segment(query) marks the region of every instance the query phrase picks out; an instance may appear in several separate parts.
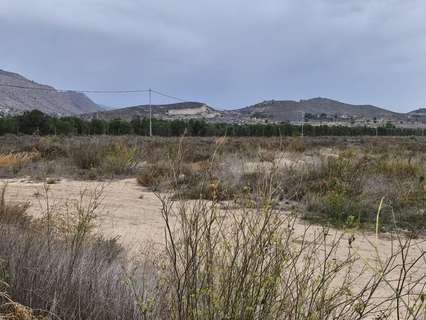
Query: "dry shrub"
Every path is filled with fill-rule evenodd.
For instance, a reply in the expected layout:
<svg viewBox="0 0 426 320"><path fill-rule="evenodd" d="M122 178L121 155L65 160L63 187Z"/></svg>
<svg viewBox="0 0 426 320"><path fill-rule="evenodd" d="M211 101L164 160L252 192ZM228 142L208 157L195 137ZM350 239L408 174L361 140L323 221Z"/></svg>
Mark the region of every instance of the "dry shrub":
<svg viewBox="0 0 426 320"><path fill-rule="evenodd" d="M13 302L9 302L0 306L0 319L9 320L31 320L44 319L42 317L38 317L34 316L33 311L33 310L18 303Z"/></svg>
<svg viewBox="0 0 426 320"><path fill-rule="evenodd" d="M276 151L272 150L268 150L260 149L258 152L259 160L263 162L274 162L274 161L276 158Z"/></svg>
<svg viewBox="0 0 426 320"><path fill-rule="evenodd" d="M171 176L172 172L169 165L164 162L159 162L155 164L146 164L138 175L137 178L137 182L142 186L147 187L154 188L160 185L164 181Z"/></svg>
<svg viewBox="0 0 426 320"><path fill-rule="evenodd" d="M115 174L127 174L133 171L137 164L137 150L135 147L131 148L123 144L116 143L109 147L102 161L102 165L105 171Z"/></svg>
<svg viewBox="0 0 426 320"><path fill-rule="evenodd" d="M55 160L59 158L67 156L66 143L65 145L62 137L40 137L34 144L34 149L40 153L40 157L45 160Z"/></svg>
<svg viewBox="0 0 426 320"><path fill-rule="evenodd" d="M221 201L230 200L234 199L236 192L233 186L228 185L222 181L214 178L207 181L198 181L193 183L189 185L181 186L177 192L176 190L173 199L178 199L197 200L201 199L215 201Z"/></svg>
<svg viewBox="0 0 426 320"><path fill-rule="evenodd" d="M104 156L106 151L106 146L97 139L92 139L85 141L79 141L74 144L70 144L68 152L76 167L80 169L86 170L100 167Z"/></svg>
<svg viewBox="0 0 426 320"><path fill-rule="evenodd" d="M410 253L418 244L395 233L391 235L391 251L386 256L377 244L370 243L374 257L366 257L340 232L308 226L300 233L295 232L295 217L277 210L276 205L280 175L276 171L256 177L255 197L248 193L239 193L239 203L254 199L256 205L226 208L216 195L209 200L186 201L178 196L185 183L175 183L186 167L178 161L171 161L168 168L165 162L164 167L168 193L156 193L162 205L161 212L166 226L164 251L156 248L144 255L141 264L127 261L114 240L106 241L91 233L100 199L100 193L91 194L83 192L81 200L69 206L69 214L57 217L47 210L37 230L27 230L0 224L0 258L6 262L10 293L18 301L32 308L50 310L64 319L175 319L179 320L206 319L293 319L350 320L395 318L410 320L420 319L424 314L424 300L425 276L421 264L424 260L426 252L418 249L414 256ZM357 167L343 159L341 163L333 163L311 179L326 179L325 186L333 190L351 190L349 183ZM203 163L200 178L206 187L212 179L214 166L212 162L206 167ZM376 215L378 237L380 209ZM333 181L333 170L341 181ZM217 192L217 185L211 193Z"/></svg>
<svg viewBox="0 0 426 320"><path fill-rule="evenodd" d="M287 147L288 151L302 153L306 150L304 138L295 138L291 140Z"/></svg>
<svg viewBox="0 0 426 320"><path fill-rule="evenodd" d="M5 196L6 196L7 184L5 184L0 191L0 223L5 224L14 225L24 227L28 227L31 221L31 217L27 214L27 210L29 206L29 203L20 203L12 204L6 201Z"/></svg>
<svg viewBox="0 0 426 320"><path fill-rule="evenodd" d="M326 228L319 228L312 233L309 226L299 235L294 232L295 217L283 215L274 209L274 203L273 188L266 185L254 209L220 210L218 201L173 202L169 196L158 194L166 227L166 260L158 264L161 276L160 286L167 290L161 303L167 318L181 320L198 319L322 319L417 319L424 313L423 294L425 280L423 272L416 273L416 268L420 267L426 252L422 251L409 259L407 253L415 247L411 240L395 236L390 254L385 257L374 243L370 244L376 257L365 257L349 244L342 233L332 232Z"/></svg>
<svg viewBox="0 0 426 320"><path fill-rule="evenodd" d="M130 147L126 144L122 142L108 143L99 139L89 139L74 143L69 146L69 152L75 166L82 170L92 172L95 177L99 175L108 175L115 174L119 175L132 173L137 164L138 149L135 147Z"/></svg>
<svg viewBox="0 0 426 320"><path fill-rule="evenodd" d="M139 274L139 269L136 263L126 266L122 248L115 239L105 239L92 233L101 198L102 189L91 191L83 191L79 200L70 204L66 213L54 212L52 207L47 206L41 219L34 222L30 228L23 228L0 223L0 258L5 269L5 279L8 284L8 292L13 299L34 310L47 310L56 316L50 318L71 319L112 319L143 319L134 297L142 294L143 283L130 285L126 279L137 275L138 279L143 279L143 273ZM19 309L8 310L15 315ZM48 186L45 199L48 204Z"/></svg>
<svg viewBox="0 0 426 320"><path fill-rule="evenodd" d="M410 159L399 158L392 157L391 159L387 159L382 157L376 161L376 166L375 171L386 176L395 177L397 178L416 177L425 171L424 170L419 163L415 162Z"/></svg>

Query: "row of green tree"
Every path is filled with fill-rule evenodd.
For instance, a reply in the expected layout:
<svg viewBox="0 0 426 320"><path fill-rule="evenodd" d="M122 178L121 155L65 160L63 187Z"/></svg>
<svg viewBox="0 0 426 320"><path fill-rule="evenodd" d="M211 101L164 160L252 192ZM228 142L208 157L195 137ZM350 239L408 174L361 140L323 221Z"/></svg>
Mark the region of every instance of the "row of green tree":
<svg viewBox="0 0 426 320"><path fill-rule="evenodd" d="M298 136L302 135L311 136L344 136L377 135L383 136L390 135L400 136L415 135L423 135L423 129L403 128L398 128L388 125L375 128L363 126L333 126L323 125L315 126L307 124L303 126L286 123L245 124L229 123L211 123L201 120L166 120L152 119L152 133L156 136L180 136L184 134L191 136L263 136L267 137L278 136ZM108 121L95 119L87 120L76 117L53 117L36 110L14 116L7 116L0 118L0 135L8 134L51 135L121 135L132 134L148 136L150 131L149 119L143 118L138 118L128 121L117 119Z"/></svg>

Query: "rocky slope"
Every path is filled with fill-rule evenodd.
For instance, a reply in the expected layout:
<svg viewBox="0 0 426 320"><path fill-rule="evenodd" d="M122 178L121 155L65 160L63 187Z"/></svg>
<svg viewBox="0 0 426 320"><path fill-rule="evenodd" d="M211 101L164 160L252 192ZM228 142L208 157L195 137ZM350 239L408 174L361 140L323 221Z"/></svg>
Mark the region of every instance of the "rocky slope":
<svg viewBox="0 0 426 320"><path fill-rule="evenodd" d="M64 115L74 115L102 110L102 109L84 94L72 91L58 91L54 88L50 86L40 84L30 80L18 74L0 70L0 113L7 114L14 114L29 110L37 109L47 114L63 116ZM33 89L25 89L29 87Z"/></svg>
<svg viewBox="0 0 426 320"><path fill-rule="evenodd" d="M184 102L180 103L161 105L152 105L152 115L154 118L163 119L213 119L221 117L222 113L214 109L203 103L197 102ZM97 118L99 119L110 120L118 118L125 120L130 120L138 117L142 118L149 117L150 108L149 105L136 106L109 110L82 115L82 117L86 119Z"/></svg>

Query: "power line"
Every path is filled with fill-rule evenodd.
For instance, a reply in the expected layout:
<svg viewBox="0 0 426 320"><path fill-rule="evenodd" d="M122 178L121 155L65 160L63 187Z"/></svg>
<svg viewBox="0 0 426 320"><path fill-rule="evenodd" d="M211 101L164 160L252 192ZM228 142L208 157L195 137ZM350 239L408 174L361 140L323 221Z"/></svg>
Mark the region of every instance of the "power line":
<svg viewBox="0 0 426 320"><path fill-rule="evenodd" d="M81 93L104 94L116 94L139 93L149 93L151 92L164 97L176 100L183 102L187 102L187 100L162 92L152 89L147 89L125 90L65 90L46 87L36 87L22 86L10 84L0 84L0 87L8 87L24 89L31 90L52 91L57 92L69 92L69 91Z"/></svg>
<svg viewBox="0 0 426 320"><path fill-rule="evenodd" d="M75 91L81 93L110 93L114 94L117 93L119 94L124 93L122 94L131 93L145 93L150 91L146 89L142 89L140 90L72 90L70 91Z"/></svg>
<svg viewBox="0 0 426 320"><path fill-rule="evenodd" d="M161 96L177 100L183 102L187 102L188 100L183 99L160 92L153 89L151 91Z"/></svg>
<svg viewBox="0 0 426 320"><path fill-rule="evenodd" d="M0 87L7 87L31 90L51 91L58 92L69 92L71 91L80 93L97 94L118 94L141 93L149 93L149 133L152 137L152 103L151 98L152 92L160 96L176 100L182 102L188 101L150 88L149 89L131 90L58 90L53 88L47 87L34 87L22 86L10 84L6 84L2 83L4 84L0 84Z"/></svg>

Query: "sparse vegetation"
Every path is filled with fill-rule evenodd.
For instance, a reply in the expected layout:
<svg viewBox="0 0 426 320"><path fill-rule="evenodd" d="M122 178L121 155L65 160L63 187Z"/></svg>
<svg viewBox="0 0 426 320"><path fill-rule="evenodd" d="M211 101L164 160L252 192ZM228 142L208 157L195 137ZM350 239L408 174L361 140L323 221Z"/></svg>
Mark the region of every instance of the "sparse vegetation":
<svg viewBox="0 0 426 320"><path fill-rule="evenodd" d="M82 191L80 198L59 211L48 204L50 181L62 182L45 176L44 193L36 195L38 200L47 202L40 217L34 218L27 214L28 204L6 201L7 187L3 187L0 202L0 281L9 284L0 288L3 298L0 304L14 301L33 317L57 317L65 319L414 319L426 317L424 300L425 272L423 264L426 252L420 239L425 226L426 185L425 178L426 140L354 138L226 139L196 138L172 139L125 137L58 137L54 138L22 137L18 148L16 141L1 144L0 153L34 152L37 156L24 163L14 176L21 176L41 163L54 161L63 165L56 174L78 170L77 177L94 172L97 178L120 176L135 177L140 185L155 192L160 204L165 227L164 246L144 249L137 258L131 257L115 238L109 239L97 233L96 224L102 199L102 188ZM362 234L351 234L362 227L375 231L376 242L366 239L363 244L371 247L374 256L365 256L357 244ZM323 225L300 227L298 216ZM382 232L386 232L389 245L386 249L379 243ZM17 310L0 307L0 314L12 314Z"/></svg>
<svg viewBox="0 0 426 320"><path fill-rule="evenodd" d="M102 194L102 188L91 191L82 191L80 200L70 204L65 212L52 212L52 208L48 207L41 218L26 222L24 227L21 222L27 205L16 206L3 201L1 205L2 211L10 213L7 217L0 215L0 256L2 275L0 280L8 284L7 291L11 298L37 311L41 315L51 314L60 319L138 319L140 314L134 295L141 292L138 286L130 287L126 279L133 275L131 268L125 268L123 250L115 239L106 239L92 232Z"/></svg>

